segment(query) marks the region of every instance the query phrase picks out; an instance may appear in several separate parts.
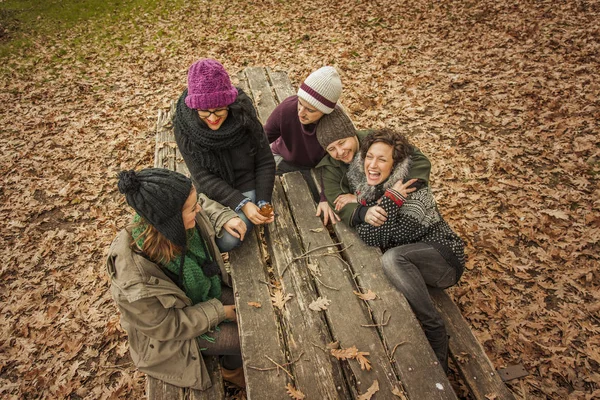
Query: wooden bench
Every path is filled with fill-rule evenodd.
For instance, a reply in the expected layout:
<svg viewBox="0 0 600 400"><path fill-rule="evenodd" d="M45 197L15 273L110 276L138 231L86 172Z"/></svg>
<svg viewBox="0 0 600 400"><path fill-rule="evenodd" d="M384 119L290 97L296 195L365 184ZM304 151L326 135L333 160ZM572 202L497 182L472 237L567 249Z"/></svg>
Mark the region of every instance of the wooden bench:
<svg viewBox="0 0 600 400"><path fill-rule="evenodd" d="M298 172L276 178L272 202L277 215L275 221L264 229L260 227L247 237L243 245L229 254L236 301L248 399L263 400L289 398L289 391L301 391L308 399L368 399L373 392L375 398L452 399L457 398L405 299L387 280L382 271L379 250L363 244L354 231L343 224L336 224L332 235L315 215L315 206L306 183ZM443 315L449 333L451 357L475 399L509 399L513 397L498 375L454 303L443 291L431 291ZM235 84L243 88L253 99L260 119L264 123L277 104L295 92L286 73L256 67L244 69ZM208 358L207 363L213 379L213 388L203 392L177 388L148 377L148 398L153 399L218 399L224 397L218 362ZM169 112L159 112L155 161L155 165L187 173L187 169L177 150L171 123L172 108ZM325 297L329 302L324 311L312 311L311 304ZM357 294L375 293L377 298L362 300ZM336 342L339 348L333 351L330 344Z"/></svg>

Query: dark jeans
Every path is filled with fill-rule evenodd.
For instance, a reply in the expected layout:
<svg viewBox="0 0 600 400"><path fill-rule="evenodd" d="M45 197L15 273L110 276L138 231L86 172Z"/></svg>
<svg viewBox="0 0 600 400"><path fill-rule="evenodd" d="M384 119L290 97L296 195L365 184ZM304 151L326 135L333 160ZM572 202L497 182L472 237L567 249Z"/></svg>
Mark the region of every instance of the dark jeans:
<svg viewBox="0 0 600 400"><path fill-rule="evenodd" d="M385 274L395 287L402 292L422 326L428 340L431 346L445 371L448 367L448 338L443 321L428 293L427 286L445 289L453 285L458 281L457 272L455 268L448 264L436 249L425 243L416 243L399 246L388 250L383 254L383 266Z"/></svg>

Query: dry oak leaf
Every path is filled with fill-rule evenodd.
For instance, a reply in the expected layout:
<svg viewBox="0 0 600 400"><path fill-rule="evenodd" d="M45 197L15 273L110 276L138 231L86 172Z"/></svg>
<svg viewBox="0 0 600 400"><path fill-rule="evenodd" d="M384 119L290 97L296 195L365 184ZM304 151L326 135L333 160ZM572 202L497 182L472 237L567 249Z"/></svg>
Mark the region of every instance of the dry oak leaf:
<svg viewBox="0 0 600 400"><path fill-rule="evenodd" d="M369 361L365 356L369 355L371 353L367 352L358 352L356 358L356 359L359 363L361 367L361 370L365 370L370 371L371 367L371 363Z"/></svg>
<svg viewBox="0 0 600 400"><path fill-rule="evenodd" d="M373 300L377 298L377 295L369 289L366 293L362 293L355 291L353 291L353 293L363 300L367 301L368 300Z"/></svg>
<svg viewBox="0 0 600 400"><path fill-rule="evenodd" d="M326 310L328 306L331 302L330 300L324 297L319 297L309 305L309 308L314 311L321 311Z"/></svg>
<svg viewBox="0 0 600 400"><path fill-rule="evenodd" d="M323 231L325 229L323 228L317 228L315 229L309 229L311 233L312 232L318 233Z"/></svg>
<svg viewBox="0 0 600 400"><path fill-rule="evenodd" d="M369 389L363 394L358 397L357 400L370 400L375 393L379 391L379 385L377 380L375 380Z"/></svg>
<svg viewBox="0 0 600 400"><path fill-rule="evenodd" d="M250 306L257 308L261 308L262 306L260 302L248 302L247 304Z"/></svg>
<svg viewBox="0 0 600 400"><path fill-rule="evenodd" d="M293 387L291 383L288 383L286 387L287 388L287 392L291 398L295 399L296 400L301 400L305 398L305 395L300 391Z"/></svg>
<svg viewBox="0 0 600 400"><path fill-rule="evenodd" d="M290 294L284 295L282 291L277 289L271 298L272 301L274 306L275 306L281 310L283 310L284 307L286 302L290 300L293 296L294 295Z"/></svg>
<svg viewBox="0 0 600 400"><path fill-rule="evenodd" d="M357 356L358 352L358 350L355 345L350 348L344 349L333 349L331 350L331 354L339 360L353 359Z"/></svg>

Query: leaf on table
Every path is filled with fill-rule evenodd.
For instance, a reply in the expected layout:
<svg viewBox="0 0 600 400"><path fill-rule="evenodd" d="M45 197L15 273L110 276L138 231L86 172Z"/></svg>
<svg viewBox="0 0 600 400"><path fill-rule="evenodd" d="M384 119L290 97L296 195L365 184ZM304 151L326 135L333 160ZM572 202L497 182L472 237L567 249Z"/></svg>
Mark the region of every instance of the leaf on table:
<svg viewBox="0 0 600 400"><path fill-rule="evenodd" d="M366 293L362 293L355 291L353 291L353 293L363 300L367 301L368 300L373 300L377 298L377 295L369 289Z"/></svg>
<svg viewBox="0 0 600 400"><path fill-rule="evenodd" d="M325 229L321 227L322 228L309 229L310 232L318 233L323 231Z"/></svg>
<svg viewBox="0 0 600 400"><path fill-rule="evenodd" d="M307 266L312 274L316 276L321 276L320 270L318 264L307 263Z"/></svg>
<svg viewBox="0 0 600 400"><path fill-rule="evenodd" d="M396 386L395 385L391 393L402 400L407 400L407 399L404 393Z"/></svg>
<svg viewBox="0 0 600 400"><path fill-rule="evenodd" d="M283 291L279 290L275 290L275 292L271 297L271 299L274 305L275 306L281 310L283 310L284 307L286 302L290 300L293 296L292 294L283 295Z"/></svg>
<svg viewBox="0 0 600 400"><path fill-rule="evenodd" d="M354 346L350 347L352 348L340 349L333 349L331 350L331 354L339 360L353 359L357 356L358 352L358 349Z"/></svg>
<svg viewBox="0 0 600 400"><path fill-rule="evenodd" d="M318 297L317 299L312 302L309 306L310 309L314 311L320 311L327 310L327 308L331 302L330 300L324 297Z"/></svg>
<svg viewBox="0 0 600 400"><path fill-rule="evenodd" d="M366 392L358 397L357 400L370 400L375 393L379 391L379 385L377 380L376 379Z"/></svg>
<svg viewBox="0 0 600 400"><path fill-rule="evenodd" d="M356 356L356 359L359 363L361 367L361 370L365 370L369 371L371 369L371 365L370 361L365 357L371 353L367 352L358 352Z"/></svg>
<svg viewBox="0 0 600 400"><path fill-rule="evenodd" d="M305 399L305 395L300 391L295 388L291 383L288 383L286 387L288 393L290 397L296 400L300 400Z"/></svg>
<svg viewBox="0 0 600 400"><path fill-rule="evenodd" d="M262 306L260 302L249 302L247 303L250 307L251 306L255 308L261 308Z"/></svg>

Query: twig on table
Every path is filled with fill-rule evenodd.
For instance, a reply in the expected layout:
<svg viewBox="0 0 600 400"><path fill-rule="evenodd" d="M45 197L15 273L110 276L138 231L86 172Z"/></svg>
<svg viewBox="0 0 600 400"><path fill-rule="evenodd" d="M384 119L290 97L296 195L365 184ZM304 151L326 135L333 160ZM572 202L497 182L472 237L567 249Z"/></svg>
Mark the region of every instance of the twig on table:
<svg viewBox="0 0 600 400"><path fill-rule="evenodd" d="M391 318L391 315L388 315L388 317L386 321L378 324L361 324L362 327L381 327L386 326L389 322ZM385 314L387 311L388 310L383 310L381 319L379 320L383 321L385 318Z"/></svg>
<svg viewBox="0 0 600 400"><path fill-rule="evenodd" d="M322 350L323 352L328 353L328 351L324 348L312 342L310 342L312 345Z"/></svg>
<svg viewBox="0 0 600 400"><path fill-rule="evenodd" d="M307 255L317 250L325 248L334 247L338 245L343 245L343 242L339 242L341 243L325 245L316 247L312 249L308 250L300 255L292 259L283 269L281 273L281 276L283 276L289 266L296 261L307 257ZM338 253L339 253L351 247L352 245L352 244L348 246L339 250L333 250L333 252Z"/></svg>
<svg viewBox="0 0 600 400"><path fill-rule="evenodd" d="M277 370L281 369L285 372L291 377L293 376L283 367L290 365L291 365L299 361L303 354L303 352L301 352L298 357L294 360L290 362L281 365L276 362L268 356L264 356L277 366L273 367L265 367L265 368L250 366L249 364L248 368L249 368L260 371L264 371Z"/></svg>
<svg viewBox="0 0 600 400"><path fill-rule="evenodd" d="M266 285L272 288L276 288L276 286L270 283L259 279L258 282Z"/></svg>
<svg viewBox="0 0 600 400"><path fill-rule="evenodd" d="M329 286L324 283L317 277L313 275L314 279L320 283L320 284L329 289L330 289L334 290L339 291L339 289L334 287Z"/></svg>
<svg viewBox="0 0 600 400"><path fill-rule="evenodd" d="M406 341L403 341L395 345L391 353L389 358L391 359L389 360L392 360L394 356L396 349L400 346L406 343Z"/></svg>
<svg viewBox="0 0 600 400"><path fill-rule="evenodd" d="M268 359L277 366L278 372L280 368L282 370L289 376L289 377L293 379L293 377L290 372L286 370L283 366L274 361L273 359L268 356L265 355L266 358Z"/></svg>

